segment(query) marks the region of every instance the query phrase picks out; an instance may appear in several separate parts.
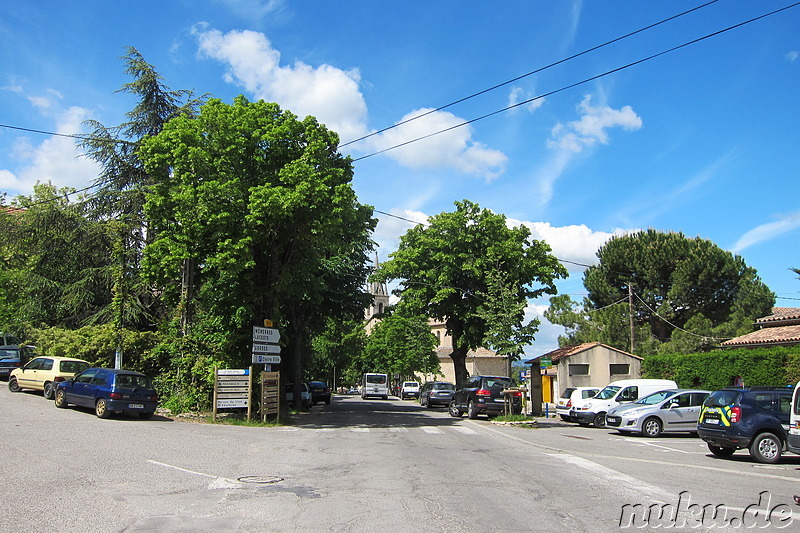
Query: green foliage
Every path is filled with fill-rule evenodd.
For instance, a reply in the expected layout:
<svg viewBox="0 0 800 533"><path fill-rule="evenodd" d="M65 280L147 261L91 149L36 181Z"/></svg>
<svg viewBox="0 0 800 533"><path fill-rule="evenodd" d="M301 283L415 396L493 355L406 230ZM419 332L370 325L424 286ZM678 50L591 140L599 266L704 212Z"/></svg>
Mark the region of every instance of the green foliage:
<svg viewBox="0 0 800 533"><path fill-rule="evenodd" d="M60 328L28 329L27 341L36 346L36 355L43 355L79 358L101 367L114 367L115 354L120 338L116 329L111 323L95 326L87 326L72 330ZM124 368L143 372L154 378L154 375L145 363L150 350L160 341L159 335L152 332L140 332L129 330L122 330L121 343L123 350L123 364Z"/></svg>
<svg viewBox="0 0 800 533"><path fill-rule="evenodd" d="M630 338L628 290L631 286L634 296L633 312L636 335L636 354L643 355L657 353L706 349L721 339L747 332L756 318L768 315L776 297L758 277L755 270L747 266L742 258L721 249L710 241L698 238L690 239L679 233L649 230L610 239L598 252L599 264L588 268L584 275L584 285L589 293L578 310L568 297L550 301L555 305L547 314L548 320L567 327L567 335L559 341L562 346L581 341L599 341L624 350L630 350ZM661 343L669 343L662 350ZM680 329L689 330L688 336Z"/></svg>
<svg viewBox="0 0 800 533"><path fill-rule="evenodd" d="M642 363L642 377L672 379L676 381L679 387L713 390L733 385L736 378L740 376L746 386L786 386L800 381L800 347L789 347L787 348L768 348L725 350L715 350L710 352L668 355L653 355L645 358Z"/></svg>
<svg viewBox="0 0 800 533"><path fill-rule="evenodd" d="M363 353L366 342L366 335L363 320L338 320L330 318L327 322L325 329L313 338L311 344L311 357L306 366L306 377L310 380L320 379L330 384L332 388L345 384L354 383L349 379L345 379L347 370L352 368L353 362L359 359ZM354 373L357 377L360 373L360 369ZM337 382L333 382L334 374Z"/></svg>
<svg viewBox="0 0 800 533"><path fill-rule="evenodd" d="M465 361L467 351L490 343L504 350L516 352L516 345L531 341L535 325L523 326L520 308L528 299L556 292L555 280L566 276L566 271L543 241L530 240L530 231L524 226L509 228L504 217L466 200L456 203L456 211L430 217L428 225L411 228L401 239L399 247L374 275L375 281L400 280L399 288L394 292L402 297L403 304L421 315L445 320L448 335L452 335L454 346L453 357L457 384L463 383L467 376ZM499 300L511 306L505 310L495 303Z"/></svg>
<svg viewBox="0 0 800 533"><path fill-rule="evenodd" d="M367 338L363 358L356 360L360 373L369 372L385 372L391 374L399 374L404 377L412 377L415 373L434 374L440 373L440 365L435 349L438 343L437 339L431 332L426 316L405 313L401 308L383 319L375 327Z"/></svg>

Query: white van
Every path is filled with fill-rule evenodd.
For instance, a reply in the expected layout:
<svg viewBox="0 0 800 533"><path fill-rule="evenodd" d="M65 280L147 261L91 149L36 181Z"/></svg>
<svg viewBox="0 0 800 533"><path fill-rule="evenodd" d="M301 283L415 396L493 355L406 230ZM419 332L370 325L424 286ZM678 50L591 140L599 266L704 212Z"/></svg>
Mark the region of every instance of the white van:
<svg viewBox="0 0 800 533"><path fill-rule="evenodd" d="M364 399L371 396L376 397L380 397L385 400L388 399L389 393L389 382L387 374L375 373L365 373L363 376L362 383L361 398Z"/></svg>
<svg viewBox="0 0 800 533"><path fill-rule="evenodd" d="M800 382L794 387L790 415L789 431L787 437L786 449L790 452L796 454L800 454Z"/></svg>
<svg viewBox="0 0 800 533"><path fill-rule="evenodd" d="M654 379L629 379L611 382L592 398L583 402L574 403L573 408L570 412L570 418L585 426L593 424L600 429L605 426L605 417L608 410L622 403L631 402L649 394L663 390L679 388L674 380Z"/></svg>

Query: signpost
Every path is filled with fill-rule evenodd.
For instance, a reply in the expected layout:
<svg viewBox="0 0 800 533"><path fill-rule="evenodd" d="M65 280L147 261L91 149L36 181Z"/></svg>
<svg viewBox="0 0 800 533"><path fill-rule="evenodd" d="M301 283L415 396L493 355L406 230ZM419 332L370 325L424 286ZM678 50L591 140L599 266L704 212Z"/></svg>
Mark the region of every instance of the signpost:
<svg viewBox="0 0 800 533"><path fill-rule="evenodd" d="M268 415L279 415L279 398L281 389L280 382L280 372L261 372L261 386L262 394L261 405L262 421L266 421Z"/></svg>
<svg viewBox="0 0 800 533"><path fill-rule="evenodd" d="M544 369L545 368L552 366L552 359L549 357L541 357L540 360L540 368Z"/></svg>
<svg viewBox="0 0 800 533"><path fill-rule="evenodd" d="M280 335L279 330L271 327L273 323L269 320L265 320L264 325L270 327L253 327L252 362L256 364L264 364L264 370L261 374L261 406L262 420L266 420L267 415L278 415L282 392L280 382L280 372L272 366L281 364Z"/></svg>
<svg viewBox="0 0 800 533"><path fill-rule="evenodd" d="M238 408L247 408L247 419L250 420L251 416L251 405L250 401L252 389L251 369L215 369L215 376L213 406L213 418L216 422L217 409Z"/></svg>

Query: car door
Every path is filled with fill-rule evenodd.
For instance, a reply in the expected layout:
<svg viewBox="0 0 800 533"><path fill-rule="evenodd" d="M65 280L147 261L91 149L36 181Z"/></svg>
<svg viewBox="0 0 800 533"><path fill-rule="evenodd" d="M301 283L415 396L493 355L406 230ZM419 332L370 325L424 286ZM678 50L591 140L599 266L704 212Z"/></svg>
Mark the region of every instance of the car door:
<svg viewBox="0 0 800 533"><path fill-rule="evenodd" d="M76 405L94 407L94 399L90 397L90 384L98 369L89 369L73 377L72 385L67 394L67 401Z"/></svg>
<svg viewBox="0 0 800 533"><path fill-rule="evenodd" d="M23 388L34 388L38 371L44 362L45 358L40 357L32 360L22 367L20 371L16 376L18 385Z"/></svg>
<svg viewBox="0 0 800 533"><path fill-rule="evenodd" d="M662 416L665 431L689 431L696 427L697 417L699 409L697 405L692 405L692 393L684 393L673 397L665 402L662 406Z"/></svg>

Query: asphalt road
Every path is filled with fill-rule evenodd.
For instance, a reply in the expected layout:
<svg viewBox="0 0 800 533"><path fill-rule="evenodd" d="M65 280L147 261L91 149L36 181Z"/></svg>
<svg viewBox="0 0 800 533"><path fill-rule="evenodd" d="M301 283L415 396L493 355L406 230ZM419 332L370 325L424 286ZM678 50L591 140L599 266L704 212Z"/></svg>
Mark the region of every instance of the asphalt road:
<svg viewBox="0 0 800 533"><path fill-rule="evenodd" d="M718 530L726 519L729 528L797 530L800 518L791 496L800 492L800 458L788 455L779 465L758 465L740 451L730 461L713 457L697 437L671 436L654 439L621 436L613 432L541 419L538 429L498 426L486 420L452 419L444 409L426 409L409 400L362 400L357 396L334 396L331 406L319 405L299 416L293 427L257 428L184 422L156 416L147 422L131 418L97 419L91 411L72 408L62 411L36 393L11 394L2 382L0 386L0 451L4 465L0 491L0 532L54 532L344 531L348 532L603 531L656 528L683 531Z"/></svg>

